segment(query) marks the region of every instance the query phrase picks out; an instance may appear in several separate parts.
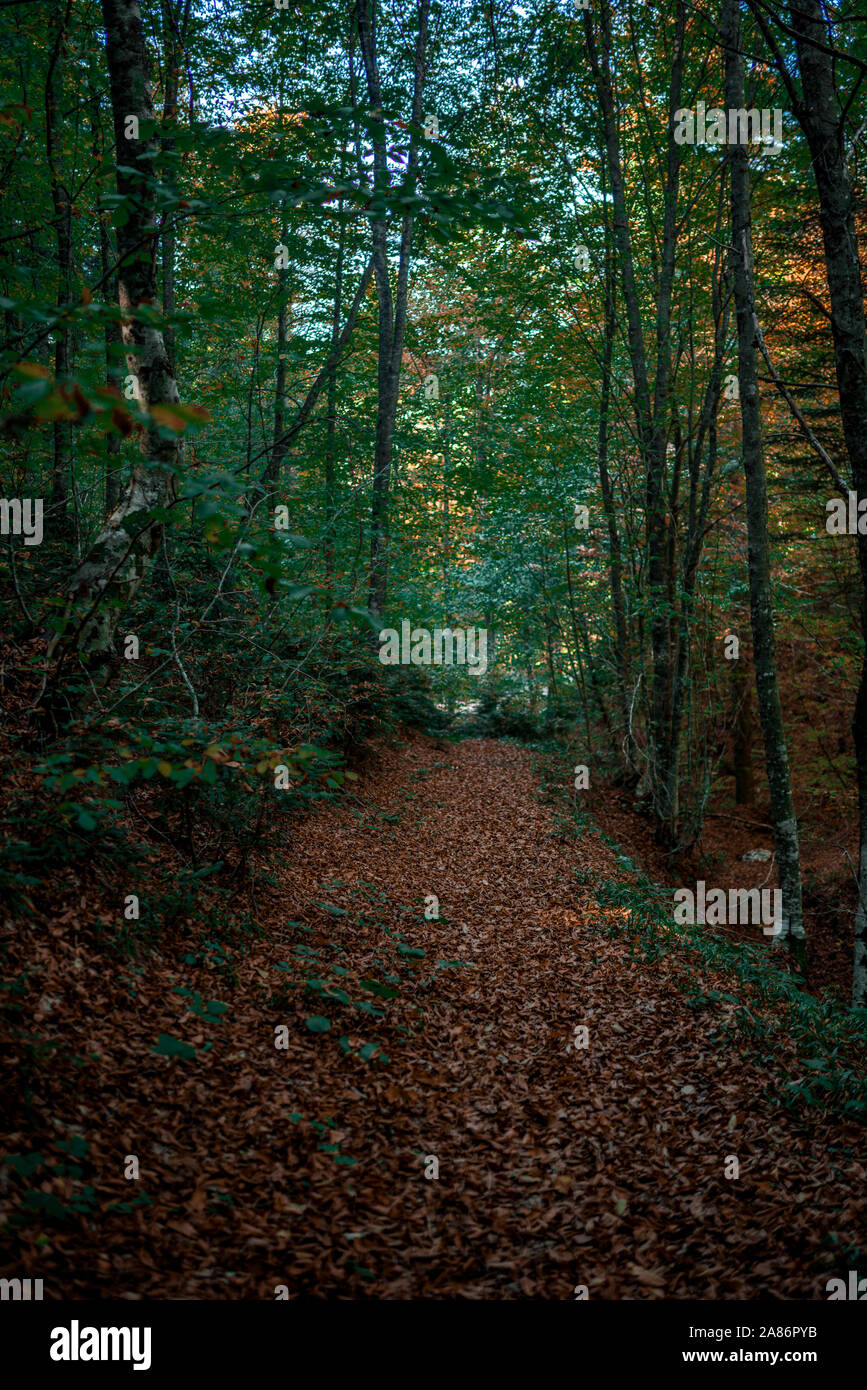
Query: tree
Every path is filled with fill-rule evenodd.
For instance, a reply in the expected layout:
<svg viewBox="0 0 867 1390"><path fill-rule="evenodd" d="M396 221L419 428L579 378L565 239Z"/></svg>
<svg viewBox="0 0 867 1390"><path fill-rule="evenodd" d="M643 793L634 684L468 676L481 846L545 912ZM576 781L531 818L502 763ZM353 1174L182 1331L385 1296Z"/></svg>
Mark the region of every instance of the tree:
<svg viewBox="0 0 867 1390"><path fill-rule="evenodd" d="M818 0L799 0L789 7L788 23L751 0L751 8L768 44L798 120L809 145L820 208L820 218L831 307L831 325L842 426L857 499L867 498L867 334L854 197L849 175L847 152L847 121L853 102L838 89L837 64L851 61L859 70L859 86L864 76L865 64L835 47L831 22L823 13ZM867 646L865 642L852 726L856 758L860 823L859 864L859 891L854 934L853 1003L867 1003ZM858 534L857 551L862 593L862 628L867 638L867 536ZM799 91L774 34L782 30L794 37L800 81Z"/></svg>
<svg viewBox="0 0 867 1390"><path fill-rule="evenodd" d="M122 339L128 350L127 370L148 421L143 430L140 461L92 547L69 581L70 605L59 641L62 656L74 649L85 664L90 680L98 684L107 678L115 631L123 608L138 590L158 549L166 514L177 498L175 478L183 457L182 422L172 410L180 398L161 329L155 325L153 310L157 302L154 156L158 150L143 28L137 0L104 0L103 10L117 158L117 188L122 210L117 227L119 304L122 316Z"/></svg>
<svg viewBox="0 0 867 1390"><path fill-rule="evenodd" d="M758 710L763 736L783 912L781 936L804 959L804 944L798 828L791 787L788 757L777 676L768 532L768 505L758 384L750 204L749 151L745 143L733 142L728 149L731 183L731 238L730 261L737 315L738 343L738 372L744 473L746 478L750 604ZM726 110L745 109L743 55L741 43L739 0L724 0L721 25L726 61Z"/></svg>
<svg viewBox="0 0 867 1390"><path fill-rule="evenodd" d="M372 492L369 599L371 611L382 613L386 605L388 557L388 509L394 439L406 321L414 220L413 199L418 169L418 128L421 122L426 63L429 0L419 0L417 11L418 26L414 52L411 121L406 168L406 210L402 216L395 287L392 291L388 244L388 221L384 204L391 185L391 179L377 47L375 0L357 0L355 11L371 109L373 157L372 218L373 262L379 308L378 400Z"/></svg>

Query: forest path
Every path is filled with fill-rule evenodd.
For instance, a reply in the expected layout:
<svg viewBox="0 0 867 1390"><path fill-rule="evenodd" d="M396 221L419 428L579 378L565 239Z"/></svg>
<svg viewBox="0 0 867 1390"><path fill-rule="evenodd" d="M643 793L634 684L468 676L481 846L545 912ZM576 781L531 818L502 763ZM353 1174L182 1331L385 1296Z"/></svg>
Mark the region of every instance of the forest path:
<svg viewBox="0 0 867 1390"><path fill-rule="evenodd" d="M274 1298L281 1285L291 1295L572 1299L580 1285L594 1298L825 1298L825 1280L855 1267L867 1191L854 1123L786 1112L771 1102L780 1078L755 1046L747 1057L723 1032L743 993L731 978L700 971L680 990L680 959L664 949L649 961L615 925L623 910L597 904L600 882L619 877L616 859L594 831L568 843L556 837L526 750L489 740L440 745L415 736L376 751L351 789L301 821L272 827L287 849L266 895L259 880L254 906L260 932L244 938L195 911L137 965L107 970L101 941L77 938L74 917L46 923L34 1019L56 1061L30 1076L29 1128L11 1135L12 1152L76 1145L90 1195L46 1236L38 1214L25 1224L8 1270L46 1278L46 1298ZM59 1173L31 1201L68 1201L77 1181ZM438 897L440 920L425 920L424 899ZM138 1182L124 1180L128 1154L139 1159ZM725 1178L727 1156L739 1158L740 1177ZM573 1046L579 1027L590 1030L586 1049Z"/></svg>
<svg viewBox="0 0 867 1390"><path fill-rule="evenodd" d="M311 1077L309 1062L298 1057L298 1110L308 1119L335 1118L340 1149L356 1163L336 1169L318 1154L300 1236L284 1271L291 1291L340 1291L393 1297L442 1295L572 1298L577 1285L587 1285L590 1297L824 1297L822 1274L832 1256L818 1249L835 1202L824 1152L828 1140L761 1098L770 1077L728 1045L708 1042L711 1024L668 978L668 960L631 959L628 941L592 929L604 914L575 877L617 876L612 854L594 834L569 845L556 840L525 750L489 740L436 747L421 739L380 752L377 768L362 779L362 806L335 806L304 824L292 842L285 886L299 907L311 897L357 914L359 895L372 899L363 927L332 918L329 935L368 976L383 977L382 945L394 961L393 929L426 953L376 1029L357 1032L380 1042L390 1061L346 1059L352 1075L335 1065L336 1032L298 1039L301 1054L323 1047L330 1060ZM423 920L423 899L431 893L439 898L440 921ZM730 1153L741 1161L737 1181L723 1175ZM587 1026L589 1046L575 1050L574 1030ZM439 1178L424 1177L428 1157L438 1159ZM435 968L436 960L469 963Z"/></svg>

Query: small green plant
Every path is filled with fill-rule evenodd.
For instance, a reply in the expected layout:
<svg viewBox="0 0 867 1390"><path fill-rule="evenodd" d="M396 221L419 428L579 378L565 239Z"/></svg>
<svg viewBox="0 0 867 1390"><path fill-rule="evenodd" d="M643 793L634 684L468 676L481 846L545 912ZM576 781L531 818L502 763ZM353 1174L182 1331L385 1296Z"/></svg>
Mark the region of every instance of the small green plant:
<svg viewBox="0 0 867 1390"><path fill-rule="evenodd" d="M815 1069L802 1062L810 1075L772 1085L768 1093L776 1102L790 1108L809 1106L860 1117L867 1115L867 1077L860 1062L867 1048L867 1011L844 1009L831 993L815 998L805 992L798 978L779 968L766 949L749 942L736 942L698 926L674 923L670 892L649 880L606 834L598 833L618 853L621 876L596 883L595 896L600 905L622 909L601 924L590 922L590 930L628 938L631 952L652 964L664 955L691 1008L702 1009L722 1003L738 1006L716 1035L721 1045L732 1040L767 1049L764 1055L768 1067L788 1067L787 1038L795 1041L800 1057L823 1059ZM536 752L547 796L553 798L561 818L557 823L558 835L565 820L572 820L571 839L585 833L586 816L568 803L569 762L561 749L548 745ZM703 970L726 972L746 988L742 997L703 987L699 977Z"/></svg>

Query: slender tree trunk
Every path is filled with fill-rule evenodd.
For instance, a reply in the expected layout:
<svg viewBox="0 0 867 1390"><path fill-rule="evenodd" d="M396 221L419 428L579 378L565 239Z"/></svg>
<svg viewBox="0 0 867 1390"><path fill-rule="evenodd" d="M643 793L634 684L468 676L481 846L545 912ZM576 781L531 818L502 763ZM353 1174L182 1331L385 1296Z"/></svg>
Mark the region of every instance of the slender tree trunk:
<svg viewBox="0 0 867 1390"><path fill-rule="evenodd" d="M111 514L120 500L122 463L120 436L116 433L110 433L107 437L107 449L105 479L105 513ZM121 341L120 326L114 322L106 322L104 330L106 373L106 382L120 390L122 379L117 348ZM107 220L108 214L98 214L101 271L106 289L106 299L117 294L117 276L109 276L112 254Z"/></svg>
<svg viewBox="0 0 867 1390"><path fill-rule="evenodd" d="M630 726L629 712L631 659L629 637L624 596L622 555L613 491L608 465L608 438L611 392L611 372L615 331L615 300L614 277L609 240L608 223L605 219L605 300L600 411L597 449L601 490L609 540L609 573L615 624L615 657L621 718L623 730L618 751L627 781L634 782L637 778L635 743Z"/></svg>
<svg viewBox="0 0 867 1390"><path fill-rule="evenodd" d="M751 807L755 804L755 781L753 765L754 726L753 686L749 677L745 658L731 662L733 721L733 773L735 781L735 804Z"/></svg>
<svg viewBox="0 0 867 1390"><path fill-rule="evenodd" d="M487 462L487 439L490 427L491 383L491 371L490 362L485 362L480 343L480 335L477 327L474 337L475 352L474 369L474 378L476 407L475 454L478 475L480 479L486 478Z"/></svg>
<svg viewBox="0 0 867 1390"><path fill-rule="evenodd" d="M339 362L340 356L350 341L360 308L371 280L373 267L371 260L366 267L358 286L335 348L329 355L310 387L292 423L267 449L268 457L263 479L273 470L274 452L278 451L278 463L286 454L307 423L327 382L331 366Z"/></svg>
<svg viewBox="0 0 867 1390"><path fill-rule="evenodd" d="M58 129L58 93L60 86L61 55L67 36L72 0L63 0L58 13L58 26L45 84L46 155L56 230L58 282L57 304L61 310L70 304L73 271L72 254L72 198L63 178L62 162L62 145ZM69 534L70 524L68 501L72 475L73 437L71 424L56 419L53 423L53 462L51 503L53 528L59 533ZM67 323L62 319L55 328L55 378L61 384L71 371L71 334Z"/></svg>
<svg viewBox="0 0 867 1390"><path fill-rule="evenodd" d="M342 313L343 275L346 229L343 217L344 203L341 197L338 206L338 215L340 223L332 313L331 350L327 390L327 413L325 459L325 507L324 554L326 585L325 601L330 610L333 594L333 576L335 561L336 533L336 479L335 475L337 448L337 351ZM341 176L344 171L341 163Z"/></svg>
<svg viewBox="0 0 867 1390"><path fill-rule="evenodd" d="M443 392L443 428L442 432L443 482L443 588L442 607L447 620L451 607L451 586L452 534L450 499L452 480L451 431L452 415L452 397L450 387Z"/></svg>
<svg viewBox="0 0 867 1390"><path fill-rule="evenodd" d="M577 668L579 679L579 685L584 716L586 747L586 758L592 759L593 751L589 706L581 645L578 631L576 613L571 577L571 570L568 549L568 533L564 524L564 542L567 580L572 630L575 644ZM573 672L575 667L573 662Z"/></svg>
<svg viewBox="0 0 867 1390"><path fill-rule="evenodd" d="M867 333L854 201L845 152L845 133L840 110L848 105L837 97L833 59L816 44L829 46L829 34L818 0L801 0L791 7L791 25L798 35L796 44L803 99L795 111L809 143L819 197L820 214L831 307L831 322L842 426L858 500L867 497ZM860 824L859 867L860 888L855 920L853 974L853 1005L867 1003L867 645L866 641L852 727L856 758ZM867 640L867 536L857 535L857 550L862 592L862 628Z"/></svg>
<svg viewBox="0 0 867 1390"><path fill-rule="evenodd" d="M670 755L666 768L669 784L667 800L670 805L678 805L683 723L690 689L689 678L694 601L717 457L717 436L716 419L720 390L723 357L728 337L728 298L723 305L720 296L720 276L722 268L722 253L718 251L714 266L712 299L715 327L714 357L695 441L678 441L678 447L686 450L689 475L688 518L680 579L679 613L672 620L672 649L675 653L671 704ZM704 801L698 800L698 815L692 813L690 820L689 843L694 844L700 836ZM717 240L721 240L723 225L724 189L721 183L717 220ZM701 461L707 442L707 463L702 477Z"/></svg>
<svg viewBox="0 0 867 1390"><path fill-rule="evenodd" d="M178 21L170 0L163 0L163 60L165 71L163 111L163 128L161 138L162 154L170 157L176 145L173 133L173 126L177 116L179 45ZM165 348L169 360L176 371L176 350L174 326L171 320L175 307L175 230L173 210L164 212L161 239L161 281L163 314L166 320L164 331Z"/></svg>
<svg viewBox="0 0 867 1390"><path fill-rule="evenodd" d="M372 613L384 613L387 591L388 543L388 509L394 437L408 297L408 282L414 219L410 212L403 217L396 286L393 295L388 260L388 224L384 213L372 218L373 264L379 305L378 402L372 489L369 603ZM383 106L377 51L374 0L357 0L356 15L370 104L378 132L373 135L374 173L374 197L383 197L389 187L386 132L380 116ZM419 0L411 120L416 127L421 124L429 7L430 0ZM411 188L417 173L418 148L416 135L410 136L406 183Z"/></svg>
<svg viewBox="0 0 867 1390"><path fill-rule="evenodd" d="M274 423L273 444L262 480L272 493L279 483L283 460L288 450L289 445L285 429L286 361L288 314L287 304L289 281L289 268L279 268L277 272L277 357L274 404ZM285 214L281 222L280 245L285 244L288 233L288 224Z"/></svg>
<svg viewBox="0 0 867 1390"><path fill-rule="evenodd" d="M117 191L125 200L129 218L117 229L119 303L123 315L122 340L129 349L126 371L136 377L144 410L178 404L178 391L161 332L147 320L136 317L137 306L156 303L156 245L155 202L152 163L157 147L155 138L143 135L130 118L135 118L140 127L154 118L143 29L137 0L102 0L116 145L118 153ZM66 620L50 649L77 650L95 683L107 679L118 620L145 577L161 542L162 522L151 514L172 505L176 495L175 475L182 461L181 436L163 438L155 425L144 432L142 454L119 501L86 557L71 576Z"/></svg>
<svg viewBox="0 0 867 1390"><path fill-rule="evenodd" d="M113 256L109 229L110 223L108 212L97 209L97 213L102 291L105 300L117 299L117 274L112 272ZM110 432L106 439L105 496L104 511L108 515L115 509L120 497L121 451L120 436L115 432ZM121 391L122 377L118 347L121 341L120 325L113 321L106 321L104 328L106 383ZM95 162L101 165L105 157L105 142L103 134L99 92L91 85L91 121Z"/></svg>
<svg viewBox="0 0 867 1390"><path fill-rule="evenodd" d="M750 602L757 698L763 736L783 912L782 937L803 960L805 946L802 913L799 844L776 667L766 486L757 367L757 348L753 316L754 288L750 217L750 183L747 144L731 144L728 153L731 176L732 241L730 262L734 285L738 335L738 369L746 492ZM741 47L739 0L722 0L722 27L726 49L726 105L729 110L744 108L744 65Z"/></svg>
<svg viewBox="0 0 867 1390"><path fill-rule="evenodd" d="M565 565L571 622L576 648L576 653L582 674L582 691L586 707L586 694L583 675L584 659L586 659L591 685L608 735L613 745L614 737L614 729L592 657L585 615L576 605L575 601L569 552L569 532L564 519L564 545Z"/></svg>
<svg viewBox="0 0 867 1390"><path fill-rule="evenodd" d="M674 38L670 86L663 221L663 240L656 308L656 373L654 383L651 453L647 466L646 507L648 538L648 594L651 611L651 645L653 657L652 705L652 743L657 839L670 848L677 841L679 809L679 727L675 738L673 712L677 657L671 635L676 606L677 536L675 504L669 505L667 494L667 425L672 375L671 306L677 236L677 211L682 147L673 140L674 112L680 107L686 11L679 0Z"/></svg>
<svg viewBox="0 0 867 1390"><path fill-rule="evenodd" d="M648 558L647 577L653 671L651 686L649 740L650 766L658 840L664 844L674 844L677 830L676 774L673 801L670 770L677 753L671 744L672 658L669 617L674 598L670 585L671 565L667 492L666 431L671 378L670 315L677 232L677 206L682 148L674 141L674 112L680 105L686 20L684 3L678 0L670 85L661 260L656 302L656 367L652 405L632 244L611 67L611 0L604 0L598 11L599 47L592 9L585 12L585 37L602 115L606 159L611 181L614 241L617 249L626 318L628 344L634 379L637 432L646 470L645 507Z"/></svg>

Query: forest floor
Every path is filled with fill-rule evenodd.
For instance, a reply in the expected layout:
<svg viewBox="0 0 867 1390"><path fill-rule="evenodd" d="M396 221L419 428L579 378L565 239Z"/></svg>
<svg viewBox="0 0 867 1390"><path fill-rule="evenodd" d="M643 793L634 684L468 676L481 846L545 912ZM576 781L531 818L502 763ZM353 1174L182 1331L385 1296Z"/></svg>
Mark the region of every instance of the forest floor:
<svg viewBox="0 0 867 1390"><path fill-rule="evenodd" d="M696 850L672 864L654 840L652 818L634 810L634 798L617 785L600 783L587 801L593 818L610 837L629 853L636 865L654 881L672 888L692 885L698 879L704 879L708 888L764 889L777 887L771 814L766 792L752 807L737 806L729 788L717 786L713 800L714 810L707 814ZM842 1002L849 1002L852 990L853 929L858 890L852 867L858 858L858 826L856 797L816 793L802 773L806 759L795 764L804 914L807 939L806 986L814 995L831 988ZM762 928L745 925L728 928L732 938L761 941ZM767 860L752 862L744 858L757 850L766 852Z"/></svg>
<svg viewBox="0 0 867 1390"><path fill-rule="evenodd" d="M717 1002L702 1009L684 991L675 951L644 959L616 927L623 910L599 904L598 884L623 872L596 830L571 840L558 834L526 750L483 739L441 744L409 734L401 745L377 747L352 792L289 829L275 883L256 903L259 932L232 957L185 948L108 972L101 952L64 915L41 928L41 973L28 1024L54 1051L49 1065L32 1065L11 1149L45 1216L17 1219L2 1237L4 1272L44 1278L46 1298L273 1298L279 1285L294 1295L572 1299L583 1285L594 1299L826 1298L825 1280L850 1268L864 1234L867 1188L855 1122L778 1105L778 1088L803 1068L792 1045L787 1063L773 1063L724 1025L747 999L747 986L707 967L691 983ZM174 1057L152 1051L162 1033L187 1045ZM439 920L425 920L425 898L439 899ZM123 1177L129 1155L139 1158L138 1181ZM75 1158L80 1176L64 1172L57 1153ZM739 1177L725 1177L731 1155L739 1160ZM588 1028L587 1047L574 1046L579 1027ZM50 1197L66 1215L51 1221Z"/></svg>

